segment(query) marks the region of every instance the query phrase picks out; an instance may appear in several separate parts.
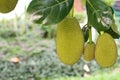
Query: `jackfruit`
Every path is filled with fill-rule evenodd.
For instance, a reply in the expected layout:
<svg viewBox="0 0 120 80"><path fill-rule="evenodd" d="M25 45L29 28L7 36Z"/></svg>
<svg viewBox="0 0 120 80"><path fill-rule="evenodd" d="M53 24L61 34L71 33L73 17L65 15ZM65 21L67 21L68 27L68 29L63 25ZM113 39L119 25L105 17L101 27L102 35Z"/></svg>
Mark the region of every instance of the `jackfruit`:
<svg viewBox="0 0 120 80"><path fill-rule="evenodd" d="M110 35L107 33L103 33L103 34L99 36L96 43L95 58L98 64L102 67L110 67L116 62L117 56L117 49L116 44L114 40L111 36L112 35Z"/></svg>
<svg viewBox="0 0 120 80"><path fill-rule="evenodd" d="M19 0L0 0L0 12L3 13L7 13L13 10L15 7L18 1Z"/></svg>
<svg viewBox="0 0 120 80"><path fill-rule="evenodd" d="M83 33L79 25L79 23L76 18L72 17L68 17L66 18L62 21L59 23L58 23L56 35L56 48L58 56L62 63L63 62L64 64L71 65L72 65L76 63L80 58L83 52L84 42L84 38Z"/></svg>
<svg viewBox="0 0 120 80"><path fill-rule="evenodd" d="M94 42L92 43L90 43L88 42L85 47L84 50L83 58L87 61L90 61L94 59L95 57L95 46Z"/></svg>

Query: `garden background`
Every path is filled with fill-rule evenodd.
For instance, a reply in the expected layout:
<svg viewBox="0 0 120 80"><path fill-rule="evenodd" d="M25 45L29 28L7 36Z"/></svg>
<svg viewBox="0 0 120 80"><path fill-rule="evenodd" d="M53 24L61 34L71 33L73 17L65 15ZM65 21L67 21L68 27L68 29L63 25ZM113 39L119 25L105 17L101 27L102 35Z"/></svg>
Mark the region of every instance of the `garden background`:
<svg viewBox="0 0 120 80"><path fill-rule="evenodd" d="M115 65L109 68L102 68L96 64L95 60L91 61L93 62L87 63L81 58L78 63L74 64L75 65L69 66L65 65L60 62L56 54L55 40L56 30L56 25L52 26L45 26L40 24L36 24L29 20L29 16L26 11L27 7L30 2L30 0L19 0L19 1L16 7L12 12L5 14L0 13L0 80L119 80L120 78L120 39L115 40L117 44L118 50L119 55L118 56L117 61ZM80 3L80 0L75 0L75 5L76 3L75 10L75 14L74 16L78 19L81 26L82 26L86 23L87 19L86 11L82 1ZM115 14L114 16L117 27L118 26L120 32L120 12L115 10L115 0L108 0L108 3L113 7ZM93 28L93 33L94 37L93 38L95 42L98 34ZM119 7L120 9L120 5L119 3Z"/></svg>

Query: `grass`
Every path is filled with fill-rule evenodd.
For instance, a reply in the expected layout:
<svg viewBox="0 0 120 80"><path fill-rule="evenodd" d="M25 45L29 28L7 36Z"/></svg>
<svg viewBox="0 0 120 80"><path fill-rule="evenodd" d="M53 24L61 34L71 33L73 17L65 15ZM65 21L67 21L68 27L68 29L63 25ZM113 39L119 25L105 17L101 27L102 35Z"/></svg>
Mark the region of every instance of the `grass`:
<svg viewBox="0 0 120 80"><path fill-rule="evenodd" d="M105 74L100 74L89 76L84 78L80 77L73 77L61 78L51 79L54 80L120 80L120 73L111 73L107 74L109 73L103 73Z"/></svg>

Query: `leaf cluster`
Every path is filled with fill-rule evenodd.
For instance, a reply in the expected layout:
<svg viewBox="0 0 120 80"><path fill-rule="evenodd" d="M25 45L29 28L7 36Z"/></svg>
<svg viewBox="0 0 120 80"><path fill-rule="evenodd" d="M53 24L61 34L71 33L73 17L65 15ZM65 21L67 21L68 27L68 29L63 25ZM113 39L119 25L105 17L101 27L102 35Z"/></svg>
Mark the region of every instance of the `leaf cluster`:
<svg viewBox="0 0 120 80"><path fill-rule="evenodd" d="M31 13L31 19L35 22L41 24L51 25L52 24L56 24L63 20L70 12L70 10L71 10L74 3L74 0L32 0L28 7L27 11L30 15ZM120 34L115 23L114 18L114 12L112 8L112 7L107 4L102 0L86 0L86 8L88 19L88 21L87 26L91 26L95 28L98 33L101 33L99 32L103 31L108 33L115 39L120 37ZM85 35L89 34L88 33L88 28L84 28L83 32L84 32ZM87 36L84 37L86 37L85 39L87 42Z"/></svg>

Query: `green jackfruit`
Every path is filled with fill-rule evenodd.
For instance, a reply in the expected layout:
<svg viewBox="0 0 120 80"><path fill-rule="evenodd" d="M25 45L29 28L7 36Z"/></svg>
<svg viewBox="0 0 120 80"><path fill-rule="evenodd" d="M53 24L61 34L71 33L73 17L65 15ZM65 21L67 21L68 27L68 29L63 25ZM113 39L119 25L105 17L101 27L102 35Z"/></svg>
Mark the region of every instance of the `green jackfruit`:
<svg viewBox="0 0 120 80"><path fill-rule="evenodd" d="M83 57L86 61L90 61L94 59L95 55L95 44L93 43L87 43L84 49L84 53Z"/></svg>
<svg viewBox="0 0 120 80"><path fill-rule="evenodd" d="M0 0L0 12L3 13L7 13L13 10L15 7L18 1L19 0Z"/></svg>
<svg viewBox="0 0 120 80"><path fill-rule="evenodd" d="M76 18L70 17L68 18L66 18L58 24L57 28L56 37L56 48L58 56L62 63L63 62L64 64L71 65L77 62L80 58L82 54L84 45L84 40L83 33Z"/></svg>
<svg viewBox="0 0 120 80"><path fill-rule="evenodd" d="M117 57L117 49L116 44L114 40L111 36L112 35L110 35L107 33L103 33L103 34L99 36L96 43L95 58L98 64L102 67L109 67L113 65L116 61Z"/></svg>

